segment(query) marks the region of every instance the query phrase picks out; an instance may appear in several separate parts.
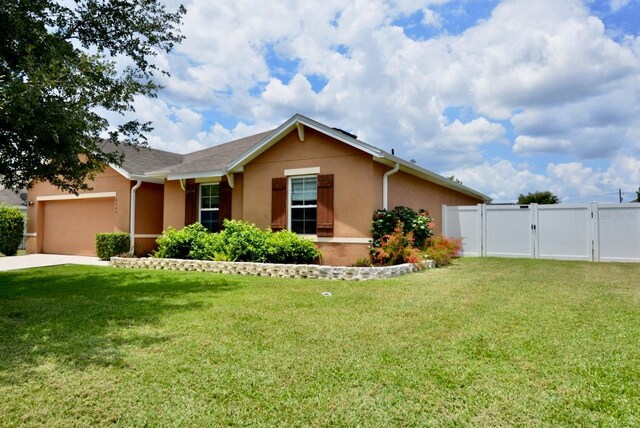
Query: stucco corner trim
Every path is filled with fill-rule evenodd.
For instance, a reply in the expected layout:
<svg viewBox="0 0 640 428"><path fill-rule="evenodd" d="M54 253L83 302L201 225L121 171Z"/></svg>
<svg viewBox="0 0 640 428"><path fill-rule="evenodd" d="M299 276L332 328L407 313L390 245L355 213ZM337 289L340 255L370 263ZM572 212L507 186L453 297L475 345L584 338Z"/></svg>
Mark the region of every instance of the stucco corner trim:
<svg viewBox="0 0 640 428"><path fill-rule="evenodd" d="M320 167L308 167L310 168L306 168L286 169L284 171L284 175L287 176L303 175L320 174Z"/></svg>
<svg viewBox="0 0 640 428"><path fill-rule="evenodd" d="M62 195L40 196L36 196L36 201L41 202L48 201L71 200L85 199L108 198L115 197L117 196L116 192L97 192L95 193L84 193L77 195Z"/></svg>

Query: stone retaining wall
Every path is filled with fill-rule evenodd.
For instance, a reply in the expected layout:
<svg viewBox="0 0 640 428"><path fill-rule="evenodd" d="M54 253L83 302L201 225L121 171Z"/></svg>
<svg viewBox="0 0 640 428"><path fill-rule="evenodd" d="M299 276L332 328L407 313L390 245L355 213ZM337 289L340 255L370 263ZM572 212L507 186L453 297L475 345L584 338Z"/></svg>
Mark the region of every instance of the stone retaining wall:
<svg viewBox="0 0 640 428"><path fill-rule="evenodd" d="M358 281L376 279L389 278L424 269L434 267L434 262L430 260L414 264L410 263L385 267L355 267L290 264L277 264L242 262L227 262L153 258L125 258L111 257L110 266L128 268L139 268L205 272L248 275L268 277L311 278L334 280L345 280Z"/></svg>

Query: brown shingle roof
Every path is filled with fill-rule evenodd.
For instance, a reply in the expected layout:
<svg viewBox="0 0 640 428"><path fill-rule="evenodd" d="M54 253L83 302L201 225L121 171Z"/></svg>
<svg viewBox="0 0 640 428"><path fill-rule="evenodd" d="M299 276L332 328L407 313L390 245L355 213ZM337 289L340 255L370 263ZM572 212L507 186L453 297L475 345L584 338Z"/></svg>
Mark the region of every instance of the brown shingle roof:
<svg viewBox="0 0 640 428"><path fill-rule="evenodd" d="M106 143L103 149L106 152L118 151L124 153L124 161L120 168L131 175L143 175L148 172L162 169L168 166L177 164L183 161L184 156L179 154L169 152L150 148L141 148L137 149L133 147L122 145L116 146L110 143Z"/></svg>
<svg viewBox="0 0 640 428"><path fill-rule="evenodd" d="M227 165L254 146L274 130L272 130L260 133L195 152L187 154L183 156L182 162L163 168L159 168L156 170L174 173L213 171L224 170Z"/></svg>

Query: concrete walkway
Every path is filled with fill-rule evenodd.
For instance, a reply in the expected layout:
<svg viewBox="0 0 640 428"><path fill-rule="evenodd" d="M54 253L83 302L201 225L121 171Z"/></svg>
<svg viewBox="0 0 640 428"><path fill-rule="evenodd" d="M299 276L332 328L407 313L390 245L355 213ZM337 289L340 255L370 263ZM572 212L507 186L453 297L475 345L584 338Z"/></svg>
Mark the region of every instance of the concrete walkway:
<svg viewBox="0 0 640 428"><path fill-rule="evenodd" d="M65 255L45 254L32 254L28 255L5 257L0 257L0 271L4 271L22 269L70 264L81 265L108 266L108 262L99 260L97 257Z"/></svg>

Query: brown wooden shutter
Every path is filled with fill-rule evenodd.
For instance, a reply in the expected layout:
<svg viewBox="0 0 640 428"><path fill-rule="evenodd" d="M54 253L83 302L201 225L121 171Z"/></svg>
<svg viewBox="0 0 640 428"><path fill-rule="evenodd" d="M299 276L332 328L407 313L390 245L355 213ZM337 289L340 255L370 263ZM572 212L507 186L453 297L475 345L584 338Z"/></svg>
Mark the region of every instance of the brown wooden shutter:
<svg viewBox="0 0 640 428"><path fill-rule="evenodd" d="M223 223L224 219L231 219L232 197L232 190L228 183L229 182L221 182L219 186L219 214L218 225L220 230L224 229L223 228Z"/></svg>
<svg viewBox="0 0 640 428"><path fill-rule="evenodd" d="M317 237L330 237L334 236L334 174L318 175L317 204Z"/></svg>
<svg viewBox="0 0 640 428"><path fill-rule="evenodd" d="M287 190L287 178L285 177L272 178L272 214L271 229L274 231L285 229L286 225Z"/></svg>
<svg viewBox="0 0 640 428"><path fill-rule="evenodd" d="M186 181L185 192L185 225L189 225L198 221L198 187L194 179L190 179Z"/></svg>

